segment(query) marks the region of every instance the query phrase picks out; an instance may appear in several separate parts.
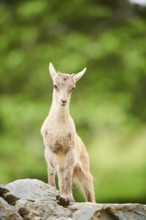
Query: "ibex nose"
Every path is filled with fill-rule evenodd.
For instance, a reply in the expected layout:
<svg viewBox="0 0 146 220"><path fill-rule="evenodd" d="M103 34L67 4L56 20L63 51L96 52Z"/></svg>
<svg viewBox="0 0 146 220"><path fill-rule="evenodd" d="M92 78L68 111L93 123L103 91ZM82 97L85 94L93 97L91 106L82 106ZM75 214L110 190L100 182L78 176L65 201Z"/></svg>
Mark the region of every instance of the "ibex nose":
<svg viewBox="0 0 146 220"><path fill-rule="evenodd" d="M63 99L61 99L62 104L65 105L67 102L67 100Z"/></svg>

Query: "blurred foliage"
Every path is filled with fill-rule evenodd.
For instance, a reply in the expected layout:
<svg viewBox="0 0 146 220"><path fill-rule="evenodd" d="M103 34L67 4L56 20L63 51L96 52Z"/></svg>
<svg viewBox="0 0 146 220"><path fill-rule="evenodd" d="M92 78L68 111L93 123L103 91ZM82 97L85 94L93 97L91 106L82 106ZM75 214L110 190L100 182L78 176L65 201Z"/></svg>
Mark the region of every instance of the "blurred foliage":
<svg viewBox="0 0 146 220"><path fill-rule="evenodd" d="M43 142L39 131L44 119L48 113L50 107L52 94L52 82L48 73L48 63L52 62L59 71L68 73L77 72L86 66L88 71L79 83L77 88L73 95L71 105L71 113L76 123L78 132L86 144L91 158L91 167L94 179L97 202L146 202L146 162L145 158L146 152L146 80L146 52L145 48L146 42L146 8L132 5L128 1L112 0L78 0L68 1L50 0L20 1L0 0L0 61L1 65L0 72L0 168L0 182L5 183L20 178L38 178L47 182L46 164L43 153ZM76 188L75 195L77 200L83 200Z"/></svg>

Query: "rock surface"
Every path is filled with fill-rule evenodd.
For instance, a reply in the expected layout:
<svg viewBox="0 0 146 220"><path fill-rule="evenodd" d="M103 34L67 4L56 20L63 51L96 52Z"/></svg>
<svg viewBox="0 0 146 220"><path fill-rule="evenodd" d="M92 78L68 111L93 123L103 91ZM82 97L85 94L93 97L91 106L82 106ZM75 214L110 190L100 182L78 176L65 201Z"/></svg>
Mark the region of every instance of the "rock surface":
<svg viewBox="0 0 146 220"><path fill-rule="evenodd" d="M23 179L21 180L17 180L9 184L5 185L0 185L0 220L62 220L146 220L146 205L138 204L108 204L86 203L75 203L71 205L61 197L60 192L54 188L43 182L35 179Z"/></svg>

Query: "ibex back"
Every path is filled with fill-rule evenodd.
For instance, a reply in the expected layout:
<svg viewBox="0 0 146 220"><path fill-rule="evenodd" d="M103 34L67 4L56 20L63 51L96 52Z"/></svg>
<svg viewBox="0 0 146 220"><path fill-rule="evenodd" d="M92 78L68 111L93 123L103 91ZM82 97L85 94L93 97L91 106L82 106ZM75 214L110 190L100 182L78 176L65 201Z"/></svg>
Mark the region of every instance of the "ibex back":
<svg viewBox="0 0 146 220"><path fill-rule="evenodd" d="M95 201L94 196L93 182L93 178L90 172L89 163L89 157L86 149L81 139L77 134L74 122L70 115L69 110L69 105L72 92L76 86L76 82L82 77L86 70L86 68L80 72L76 74L63 74L57 73L52 64L50 62L49 68L50 74L53 81L53 87L54 85L53 94L53 98L51 108L48 116L45 120L42 126L41 131L45 147L45 158L47 163L48 169L48 183L53 186L55 186L55 175L57 171L58 178L59 188L61 192L63 197L64 197L71 202L75 201L74 200L72 192L72 182L75 178L80 182L85 196L86 201L93 202Z"/></svg>

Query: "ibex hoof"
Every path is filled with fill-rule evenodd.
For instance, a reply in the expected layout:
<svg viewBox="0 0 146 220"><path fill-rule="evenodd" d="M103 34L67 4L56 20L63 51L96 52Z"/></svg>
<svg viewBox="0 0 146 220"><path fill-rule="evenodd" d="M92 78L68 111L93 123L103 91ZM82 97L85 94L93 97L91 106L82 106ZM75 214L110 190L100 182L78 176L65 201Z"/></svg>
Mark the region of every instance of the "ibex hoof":
<svg viewBox="0 0 146 220"><path fill-rule="evenodd" d="M73 204L75 201L74 199L65 195L62 195L57 198L58 202L58 204L64 207L66 207Z"/></svg>

